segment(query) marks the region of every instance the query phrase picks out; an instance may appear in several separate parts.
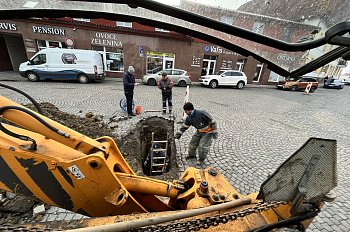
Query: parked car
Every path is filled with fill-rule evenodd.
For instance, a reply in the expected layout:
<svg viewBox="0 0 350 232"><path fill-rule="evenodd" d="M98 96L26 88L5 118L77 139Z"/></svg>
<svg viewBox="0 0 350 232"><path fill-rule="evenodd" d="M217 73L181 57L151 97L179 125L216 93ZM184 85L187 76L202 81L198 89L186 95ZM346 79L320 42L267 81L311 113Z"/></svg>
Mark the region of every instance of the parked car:
<svg viewBox="0 0 350 232"><path fill-rule="evenodd" d="M345 79L341 82L344 83L346 85L350 85L350 79Z"/></svg>
<svg viewBox="0 0 350 232"><path fill-rule="evenodd" d="M30 81L35 82L41 79L59 79L64 80L73 79L77 80L81 83L87 83L96 80L103 80L105 76L101 55L97 51L91 50L71 49L55 48L49 48L41 50L37 53L28 61L19 65L19 72L21 76L25 77Z"/></svg>
<svg viewBox="0 0 350 232"><path fill-rule="evenodd" d="M214 75L209 75L201 76L200 80L199 80L201 85L208 86L212 88L215 88L219 86L234 86L238 88L238 89L242 89L247 83L247 79L246 75L242 72L235 70L221 70Z"/></svg>
<svg viewBox="0 0 350 232"><path fill-rule="evenodd" d="M296 81L288 81L283 84L276 86L280 89L287 90L294 90L292 91L301 90L305 90L308 84L309 83L313 84L312 85L310 89L310 92L314 92L318 87L318 81L314 78L303 77Z"/></svg>
<svg viewBox="0 0 350 232"><path fill-rule="evenodd" d="M147 74L142 77L142 82L149 85L154 86L160 81L162 77L162 73L165 72L170 79L172 80L174 85L177 85L181 87L184 87L191 84L191 75L187 71L180 69L165 69L163 70L158 72L154 74Z"/></svg>
<svg viewBox="0 0 350 232"><path fill-rule="evenodd" d="M326 81L323 86L325 88L341 89L343 89L344 85L344 83L342 83L342 81L338 79L330 79Z"/></svg>
<svg viewBox="0 0 350 232"><path fill-rule="evenodd" d="M302 76L298 76L296 77L288 77L284 79L286 80L283 80L279 81L277 85L275 86L279 89L283 89L283 85L288 82L293 82L297 81L302 78L303 78Z"/></svg>

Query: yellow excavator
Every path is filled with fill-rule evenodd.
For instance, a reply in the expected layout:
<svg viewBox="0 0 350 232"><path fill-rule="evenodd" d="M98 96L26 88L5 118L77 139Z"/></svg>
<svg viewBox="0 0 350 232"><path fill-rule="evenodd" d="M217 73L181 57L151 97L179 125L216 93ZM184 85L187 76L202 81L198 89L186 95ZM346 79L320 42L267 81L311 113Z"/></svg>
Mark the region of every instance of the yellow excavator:
<svg viewBox="0 0 350 232"><path fill-rule="evenodd" d="M217 169L209 167L205 169L187 168L178 180L170 182L135 175L135 173L126 162L113 139L109 137L93 139L64 126L5 97L0 95L0 114L2 120L0 124L0 188L7 191L37 198L50 205L56 206L92 217L84 220L52 225L47 224L21 225L21 229L45 231L49 230L92 231L196 231L200 230L217 231L268 231L278 228L287 227L305 230L320 211L325 201L334 199L334 193L330 194L337 183L336 160L336 140L311 138L289 158L262 184L259 192L243 196L233 187Z"/></svg>

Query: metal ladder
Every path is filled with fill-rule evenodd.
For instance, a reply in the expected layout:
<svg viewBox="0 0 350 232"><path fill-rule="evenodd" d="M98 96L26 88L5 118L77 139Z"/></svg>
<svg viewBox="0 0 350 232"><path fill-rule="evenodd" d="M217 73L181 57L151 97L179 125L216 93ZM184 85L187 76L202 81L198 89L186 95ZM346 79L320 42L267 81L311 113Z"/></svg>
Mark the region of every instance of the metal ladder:
<svg viewBox="0 0 350 232"><path fill-rule="evenodd" d="M150 152L150 172L151 174L160 173L158 174L164 173L164 172L166 169L167 151L168 145L168 140L160 141L155 141L154 138L154 132L152 132L152 138ZM157 145L159 145L158 149L154 147Z"/></svg>

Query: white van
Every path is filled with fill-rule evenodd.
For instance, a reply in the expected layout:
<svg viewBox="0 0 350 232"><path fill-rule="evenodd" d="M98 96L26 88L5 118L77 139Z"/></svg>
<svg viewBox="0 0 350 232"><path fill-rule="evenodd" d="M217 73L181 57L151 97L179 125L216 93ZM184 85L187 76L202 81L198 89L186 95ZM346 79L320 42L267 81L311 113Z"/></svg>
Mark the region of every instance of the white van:
<svg viewBox="0 0 350 232"><path fill-rule="evenodd" d="M38 81L41 79L77 79L81 83L87 83L94 80L101 80L105 78L102 57L97 51L90 50L70 49L52 48L48 48L40 51L36 54L27 62L22 63L19 68L19 72L21 76L26 77L30 81Z"/></svg>

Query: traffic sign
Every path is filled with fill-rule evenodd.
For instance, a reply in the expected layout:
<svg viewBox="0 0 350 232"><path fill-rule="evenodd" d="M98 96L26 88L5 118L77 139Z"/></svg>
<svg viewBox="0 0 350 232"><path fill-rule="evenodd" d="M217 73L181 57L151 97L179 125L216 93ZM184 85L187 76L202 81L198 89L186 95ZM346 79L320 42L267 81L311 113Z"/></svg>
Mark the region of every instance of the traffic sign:
<svg viewBox="0 0 350 232"><path fill-rule="evenodd" d="M144 53L144 47L143 46L139 46L139 53L142 54Z"/></svg>
<svg viewBox="0 0 350 232"><path fill-rule="evenodd" d="M66 43L67 47L74 47L75 43L73 39L68 37L65 39L65 45Z"/></svg>

